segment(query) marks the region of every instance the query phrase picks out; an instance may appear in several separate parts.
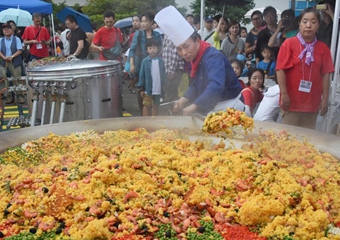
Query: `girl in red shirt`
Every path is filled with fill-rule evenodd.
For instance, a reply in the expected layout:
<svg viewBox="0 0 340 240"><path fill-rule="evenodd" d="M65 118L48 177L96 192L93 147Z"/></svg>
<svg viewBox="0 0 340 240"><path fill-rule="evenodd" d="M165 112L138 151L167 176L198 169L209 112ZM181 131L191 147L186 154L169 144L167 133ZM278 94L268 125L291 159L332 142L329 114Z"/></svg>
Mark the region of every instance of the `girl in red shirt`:
<svg viewBox="0 0 340 240"><path fill-rule="evenodd" d="M264 85L265 75L264 71L262 69L254 68L249 72L248 79L247 87L241 91L242 94L244 99L245 109L245 113L251 118L254 114L254 109L258 103L262 101L263 97L263 95L261 89L263 89Z"/></svg>

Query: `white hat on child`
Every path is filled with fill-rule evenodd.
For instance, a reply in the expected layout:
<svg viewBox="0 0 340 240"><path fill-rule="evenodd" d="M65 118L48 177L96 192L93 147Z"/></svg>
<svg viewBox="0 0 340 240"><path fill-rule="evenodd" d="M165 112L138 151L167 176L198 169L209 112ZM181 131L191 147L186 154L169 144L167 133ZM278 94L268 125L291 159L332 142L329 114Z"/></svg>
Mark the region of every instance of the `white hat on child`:
<svg viewBox="0 0 340 240"><path fill-rule="evenodd" d="M168 6L156 14L155 19L155 20L159 27L163 30L164 34L168 36L170 40L174 43L176 47L178 46L187 40L192 34L195 30L194 29L186 20L174 6Z"/></svg>

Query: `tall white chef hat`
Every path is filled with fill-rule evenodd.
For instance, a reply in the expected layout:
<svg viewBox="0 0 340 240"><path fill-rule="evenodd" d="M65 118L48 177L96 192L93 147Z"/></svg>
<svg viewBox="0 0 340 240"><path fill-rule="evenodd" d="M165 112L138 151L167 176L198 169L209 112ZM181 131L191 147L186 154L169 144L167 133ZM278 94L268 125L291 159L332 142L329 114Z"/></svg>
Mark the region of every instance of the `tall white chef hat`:
<svg viewBox="0 0 340 240"><path fill-rule="evenodd" d="M168 6L156 14L155 19L156 23L175 45L176 46L178 46L188 39L192 34L195 30L178 11L174 6Z"/></svg>

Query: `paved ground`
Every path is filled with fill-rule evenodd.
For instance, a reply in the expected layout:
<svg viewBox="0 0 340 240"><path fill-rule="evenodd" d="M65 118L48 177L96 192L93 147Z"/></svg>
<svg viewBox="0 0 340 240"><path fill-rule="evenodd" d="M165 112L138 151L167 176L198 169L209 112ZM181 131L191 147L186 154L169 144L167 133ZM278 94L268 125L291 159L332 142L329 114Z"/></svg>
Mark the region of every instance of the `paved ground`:
<svg viewBox="0 0 340 240"><path fill-rule="evenodd" d="M141 113L138 108L137 98L137 94L132 94L128 89L129 83L123 81L122 87L123 101L123 105L125 116L129 116L129 114L133 116L140 116L141 114Z"/></svg>
<svg viewBox="0 0 340 240"><path fill-rule="evenodd" d="M133 94L128 90L128 86L129 86L128 82L124 82L126 83L122 84L123 88L122 92L123 94L123 108L125 109L124 116L131 116L129 115L136 116L141 116L141 113L138 108L137 95L137 93ZM167 106L160 106L159 109L159 115L167 115L167 113L170 107L170 105L165 105ZM134 90L137 91L137 89Z"/></svg>

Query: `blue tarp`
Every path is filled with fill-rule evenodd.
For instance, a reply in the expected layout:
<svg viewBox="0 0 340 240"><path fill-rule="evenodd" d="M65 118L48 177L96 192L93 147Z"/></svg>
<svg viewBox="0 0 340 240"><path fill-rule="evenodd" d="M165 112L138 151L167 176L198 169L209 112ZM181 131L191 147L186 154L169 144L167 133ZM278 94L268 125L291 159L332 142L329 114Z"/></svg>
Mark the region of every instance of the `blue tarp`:
<svg viewBox="0 0 340 240"><path fill-rule="evenodd" d="M52 4L37 0L0 0L0 11L7 10L5 9L12 8L18 8L18 7L23 10L25 10L31 13L31 14L37 12L43 14L49 14L53 13Z"/></svg>

